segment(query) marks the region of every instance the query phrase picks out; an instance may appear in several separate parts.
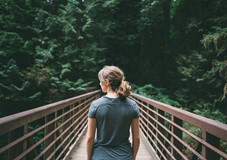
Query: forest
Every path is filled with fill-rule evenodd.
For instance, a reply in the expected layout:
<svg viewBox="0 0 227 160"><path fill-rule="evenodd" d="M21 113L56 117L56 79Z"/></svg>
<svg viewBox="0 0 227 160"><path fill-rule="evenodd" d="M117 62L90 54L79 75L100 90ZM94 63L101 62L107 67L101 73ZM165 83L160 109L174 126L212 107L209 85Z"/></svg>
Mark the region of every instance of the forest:
<svg viewBox="0 0 227 160"><path fill-rule="evenodd" d="M126 75L126 80L132 84L133 92L141 94L157 100L227 124L227 19L227 0L94 0L90 1L86 0L1 0L0 7L0 117L16 113L75 96L93 88L99 88L97 73L104 65L116 65L123 69Z"/></svg>

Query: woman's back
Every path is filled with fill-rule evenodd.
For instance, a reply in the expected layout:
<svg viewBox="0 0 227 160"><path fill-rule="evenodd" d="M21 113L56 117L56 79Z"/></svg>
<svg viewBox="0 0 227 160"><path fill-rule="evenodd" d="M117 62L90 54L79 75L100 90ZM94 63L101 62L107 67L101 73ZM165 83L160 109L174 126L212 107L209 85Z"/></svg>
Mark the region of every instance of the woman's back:
<svg viewBox="0 0 227 160"><path fill-rule="evenodd" d="M89 117L94 118L96 118L97 122L97 131L96 144L106 146L104 145L110 146L114 146L118 145L123 142L128 141L129 137L129 131L131 123L133 118L138 118L139 116L139 111L137 107L136 108L136 103L128 98L120 99L122 98L110 98L106 96L104 96L99 99L93 102L90 108L89 115Z"/></svg>
<svg viewBox="0 0 227 160"><path fill-rule="evenodd" d="M101 159L105 156L105 159L112 157L112 159L117 159L132 160L132 150L131 145L129 141L129 137L130 133L129 133L131 122L132 124L132 119L139 117L139 111L137 106L135 102L128 98L111 98L104 96L99 99L93 102L90 108L88 117L95 118L97 122L97 136L94 144L93 153L93 159Z"/></svg>

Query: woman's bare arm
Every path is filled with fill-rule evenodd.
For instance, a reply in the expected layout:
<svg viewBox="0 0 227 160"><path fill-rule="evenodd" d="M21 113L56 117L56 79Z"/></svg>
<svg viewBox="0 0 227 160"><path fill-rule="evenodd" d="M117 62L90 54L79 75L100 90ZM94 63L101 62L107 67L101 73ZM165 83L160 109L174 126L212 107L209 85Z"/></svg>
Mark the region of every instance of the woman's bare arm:
<svg viewBox="0 0 227 160"><path fill-rule="evenodd" d="M91 160L92 149L94 142L96 127L96 119L92 118L88 118L88 127L86 139L86 144L87 156L87 160Z"/></svg>
<svg viewBox="0 0 227 160"><path fill-rule="evenodd" d="M139 118L135 118L137 119L133 119L132 124L132 129L131 127L132 133L132 142L133 156L133 160L136 160L136 158L139 148L140 143L140 139L139 124Z"/></svg>

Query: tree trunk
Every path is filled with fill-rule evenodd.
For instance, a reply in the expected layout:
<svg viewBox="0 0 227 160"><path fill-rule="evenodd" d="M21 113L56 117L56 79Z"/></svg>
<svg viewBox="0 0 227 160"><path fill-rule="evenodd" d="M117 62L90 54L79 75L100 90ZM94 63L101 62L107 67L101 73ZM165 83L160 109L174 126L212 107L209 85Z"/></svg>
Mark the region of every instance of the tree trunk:
<svg viewBox="0 0 227 160"><path fill-rule="evenodd" d="M160 3L162 7L163 11L163 28L164 44L164 52L165 54L168 53L170 44L170 12L171 2L173 1L169 0L160 0Z"/></svg>

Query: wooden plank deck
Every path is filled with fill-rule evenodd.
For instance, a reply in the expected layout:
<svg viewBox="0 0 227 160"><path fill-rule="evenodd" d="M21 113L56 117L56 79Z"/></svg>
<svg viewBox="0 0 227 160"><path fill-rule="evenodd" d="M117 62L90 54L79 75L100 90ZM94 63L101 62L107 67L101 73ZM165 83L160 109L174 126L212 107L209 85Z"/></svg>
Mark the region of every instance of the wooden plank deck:
<svg viewBox="0 0 227 160"><path fill-rule="evenodd" d="M137 157L137 160L159 160L159 159L156 154L154 150L152 149L154 148L152 148L147 145L148 143L143 134L141 132L141 141L140 146ZM85 139L86 141L86 136L84 135L81 139L77 146L76 145L75 150L71 158L69 159L72 160L86 160L86 144Z"/></svg>

